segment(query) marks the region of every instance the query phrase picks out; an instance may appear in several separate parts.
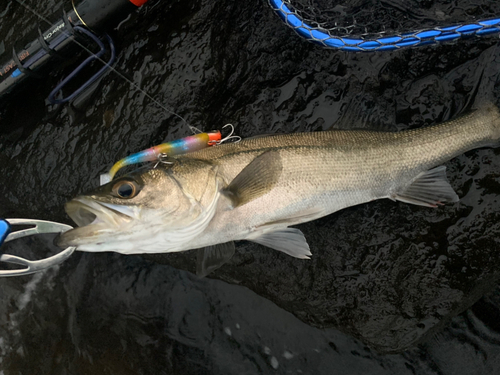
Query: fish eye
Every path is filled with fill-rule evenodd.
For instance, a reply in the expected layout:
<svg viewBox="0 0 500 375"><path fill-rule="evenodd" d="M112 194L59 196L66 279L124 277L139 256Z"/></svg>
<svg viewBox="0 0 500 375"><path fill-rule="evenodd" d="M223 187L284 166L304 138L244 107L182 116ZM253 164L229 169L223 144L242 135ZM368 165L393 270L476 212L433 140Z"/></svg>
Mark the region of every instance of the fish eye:
<svg viewBox="0 0 500 375"><path fill-rule="evenodd" d="M136 196L139 191L139 190L135 184L131 181L130 181L123 180L118 182L114 185L112 189L113 195L117 196L117 197L126 199L130 199Z"/></svg>

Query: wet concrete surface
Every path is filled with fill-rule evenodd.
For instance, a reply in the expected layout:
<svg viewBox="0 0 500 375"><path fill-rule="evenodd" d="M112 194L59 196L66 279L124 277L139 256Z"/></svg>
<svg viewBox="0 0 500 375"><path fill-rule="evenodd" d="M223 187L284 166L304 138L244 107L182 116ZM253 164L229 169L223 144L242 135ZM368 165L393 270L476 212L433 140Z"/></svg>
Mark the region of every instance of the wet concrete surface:
<svg viewBox="0 0 500 375"><path fill-rule="evenodd" d="M447 163L449 179L461 200L433 210L384 200L350 208L301 226L314 254L311 261L298 260L253 243L238 242L234 259L208 278L200 280L186 270L194 270L194 252L161 256L161 264L135 256L112 254L75 254L66 263L43 274L0 281L0 369L6 374L87 374L254 373L495 374L500 367L500 336L498 322L500 307L498 236L500 154L492 148L471 151ZM228 1L161 2L152 0L112 33L120 52L115 68L168 108L183 116L190 124L207 131L233 122L239 135L246 137L266 133L284 133L342 128L373 128L390 131L427 126L453 118L486 100L498 104L498 77L499 49L495 38L469 39L450 44L394 52L354 54L324 50L302 40L280 22L263 1L242 4ZM28 217L72 223L62 210L65 201L98 185L98 176L120 158L147 147L191 134L183 122L157 105L116 74L108 73L92 93L68 106L46 106L44 97L72 67L61 65L48 72L46 78L2 100L0 112L0 217ZM6 42L14 37L12 30L21 30L26 38L36 30L36 17L14 3L0 8L0 33ZM6 246L7 251L36 259L45 255L42 244L28 240ZM37 8L58 10L56 3L48 0Z"/></svg>

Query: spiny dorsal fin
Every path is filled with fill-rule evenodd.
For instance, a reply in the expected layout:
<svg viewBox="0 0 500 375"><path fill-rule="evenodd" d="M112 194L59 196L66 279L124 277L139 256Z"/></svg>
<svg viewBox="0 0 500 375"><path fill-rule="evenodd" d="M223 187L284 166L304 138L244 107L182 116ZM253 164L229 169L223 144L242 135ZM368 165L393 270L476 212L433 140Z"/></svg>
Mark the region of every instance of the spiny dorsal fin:
<svg viewBox="0 0 500 375"><path fill-rule="evenodd" d="M295 228L284 228L271 232L265 233L256 238L248 239L249 240L285 253L293 257L301 259L309 259L312 254L308 244L302 232Z"/></svg>
<svg viewBox="0 0 500 375"><path fill-rule="evenodd" d="M278 151L272 150L265 152L257 157L242 170L233 180L227 188L223 189L222 193L228 197L232 202L233 208L243 205L265 194L271 190L279 179L282 171L282 164L281 157Z"/></svg>
<svg viewBox="0 0 500 375"><path fill-rule="evenodd" d="M446 176L446 166L440 166L420 174L417 177L407 188L402 191L395 194L392 198L403 202L430 207L434 207L445 202L456 202L460 199L448 182Z"/></svg>
<svg viewBox="0 0 500 375"><path fill-rule="evenodd" d="M200 277L204 277L220 267L224 264L231 259L235 252L235 246L233 241L225 243L218 244L199 249L197 251L197 261L196 274Z"/></svg>

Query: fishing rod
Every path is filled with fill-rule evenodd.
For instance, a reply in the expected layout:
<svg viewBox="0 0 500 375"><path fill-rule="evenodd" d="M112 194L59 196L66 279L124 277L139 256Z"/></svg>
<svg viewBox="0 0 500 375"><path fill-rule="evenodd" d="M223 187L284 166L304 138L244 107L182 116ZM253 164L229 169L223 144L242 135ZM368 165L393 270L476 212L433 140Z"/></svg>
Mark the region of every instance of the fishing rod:
<svg viewBox="0 0 500 375"><path fill-rule="evenodd" d="M56 87L49 96L49 101L56 103L66 102L72 99L105 73L107 67L114 62L115 52L113 41L108 35L104 34L104 44L99 36L122 20L135 9L145 4L148 0L83 0L77 5L71 0L72 9L67 13L63 10L63 17L59 19L43 32L38 28L38 37L17 52L14 46L10 54L5 50L0 56L4 55L4 61L0 62L0 97L11 92L29 77L41 77L39 71L44 67L50 66L57 58L61 59L61 52L73 43L81 44L90 41L99 47L99 51L88 58ZM90 64L93 60L100 59L106 51L110 51L111 56L106 65L71 95L62 99L55 98L58 92L86 66ZM25 3L18 0L19 3L34 13Z"/></svg>
<svg viewBox="0 0 500 375"><path fill-rule="evenodd" d="M52 90L48 98L51 103L63 103L69 101L94 82L109 69L126 81L136 90L142 93L160 108L183 121L193 134L202 133L196 127L189 125L185 119L174 111L165 106L112 66L115 56L115 51L112 39L106 34L100 39L96 34L112 27L123 19L125 15L144 4L149 0L82 0L77 7L72 0L73 9L68 13L63 13L63 18L51 26L45 33L39 32L39 38L30 43L22 52L14 52L11 59L0 66L0 100L4 94L13 91L24 79L39 73L42 67L51 65L60 50L64 49L72 43L77 44L91 55L83 62L56 87ZM104 66L77 90L65 98L59 99L55 98L62 88L93 60L101 62ZM96 54L79 41L78 35L92 40L101 49ZM21 0L15 0L40 19L47 23L51 24L47 19L29 7ZM108 46L111 57L108 62L101 58L106 51ZM107 45L103 43L102 38Z"/></svg>

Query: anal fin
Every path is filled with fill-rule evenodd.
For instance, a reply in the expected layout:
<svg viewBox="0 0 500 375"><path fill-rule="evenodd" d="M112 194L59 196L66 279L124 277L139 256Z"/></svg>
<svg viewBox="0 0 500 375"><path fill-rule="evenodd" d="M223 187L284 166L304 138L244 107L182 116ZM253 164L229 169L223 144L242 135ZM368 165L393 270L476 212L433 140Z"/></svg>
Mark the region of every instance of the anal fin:
<svg viewBox="0 0 500 375"><path fill-rule="evenodd" d="M446 166L440 166L419 174L411 184L403 190L390 197L393 199L412 204L430 207L435 207L446 202L456 202L460 199L446 179Z"/></svg>
<svg viewBox="0 0 500 375"><path fill-rule="evenodd" d="M197 250L197 259L196 274L200 277L204 277L220 267L231 259L235 252L235 245L233 241L225 243L210 246L203 248Z"/></svg>
<svg viewBox="0 0 500 375"><path fill-rule="evenodd" d="M309 259L312 254L304 235L299 229L293 228L285 228L274 231L265 233L255 238L249 239L248 240L274 249L285 253L293 257L301 259Z"/></svg>

